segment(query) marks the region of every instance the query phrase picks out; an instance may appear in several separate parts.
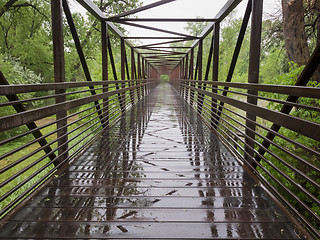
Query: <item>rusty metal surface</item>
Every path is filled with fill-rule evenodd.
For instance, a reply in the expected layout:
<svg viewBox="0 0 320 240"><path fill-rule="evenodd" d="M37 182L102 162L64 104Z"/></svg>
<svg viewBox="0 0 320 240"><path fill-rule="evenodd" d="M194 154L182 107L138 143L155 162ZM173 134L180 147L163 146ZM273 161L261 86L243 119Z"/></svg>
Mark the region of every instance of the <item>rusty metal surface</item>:
<svg viewBox="0 0 320 240"><path fill-rule="evenodd" d="M294 227L264 192L226 149L190 109L183 105L169 84L160 84L143 102L139 104L111 129L89 148L66 170L58 176L21 210L0 228L0 239L152 239L257 239L298 239L297 232Z"/></svg>

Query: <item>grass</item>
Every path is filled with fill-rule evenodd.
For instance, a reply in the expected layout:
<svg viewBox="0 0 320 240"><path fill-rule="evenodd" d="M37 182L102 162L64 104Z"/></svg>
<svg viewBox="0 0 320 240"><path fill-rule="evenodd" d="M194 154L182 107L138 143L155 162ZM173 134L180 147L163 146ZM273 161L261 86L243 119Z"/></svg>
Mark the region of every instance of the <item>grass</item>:
<svg viewBox="0 0 320 240"><path fill-rule="evenodd" d="M9 156L0 160L0 170L9 165L15 163L25 156L25 160L22 161L4 172L0 176L0 184L12 177L14 178L0 189L0 196L2 197L11 190L34 173L50 162L49 158L44 159L35 164L36 161L45 155L44 151L40 151L34 154L29 157L27 155L37 150L40 146L37 142ZM53 168L53 164L51 164L36 176L32 178L0 202L0 210L4 209L8 205L16 199L27 190L40 179L46 175ZM9 143L0 147L0 155L7 153L27 143L35 138L29 136L24 137ZM55 128L54 124L41 130L43 135L53 131ZM54 119L50 117L37 122L38 126L44 125L53 120ZM56 138L56 134L53 134L46 138L48 142L52 141ZM57 144L54 144L50 147L54 148ZM31 168L25 171L23 170L29 167ZM20 175L19 171L24 171ZM34 166L30 167L33 163Z"/></svg>
<svg viewBox="0 0 320 240"><path fill-rule="evenodd" d="M36 142L8 156L0 159L0 170L5 168L11 165L12 166L0 174L0 184L4 184L0 189L0 195L3 199L0 203L0 218L4 217L4 213L8 212L6 208L11 204L10 210L19 202L12 204L23 195L28 196L30 188L34 188L33 185L37 184L39 180L48 178L48 173L55 167L51 163L48 157L44 158L45 154L44 150L39 150L40 144ZM71 155L84 145L101 130L95 107L93 103L84 106L75 108L70 110L68 120L68 139L70 142L68 143L69 151L69 156ZM46 135L46 140L50 145L51 149L57 149L57 143L56 124L49 124L55 122L55 115L35 122L38 127L47 126L40 130L42 135ZM30 134L8 143L0 146L0 157L23 146L34 140L34 137ZM111 110L110 119L116 120L119 115L120 110L118 102L118 94L108 98ZM1 140L8 139L22 133L28 131L27 126L23 126L1 133ZM70 95L75 99L82 98L91 94L87 93ZM6 108L7 112L1 112L1 116L9 115L13 113L11 108ZM38 171L42 171L35 176L31 178L31 175ZM112 86L109 91L115 90L117 86ZM129 94L126 92L126 98L129 99ZM58 155L56 150L54 154ZM10 190L13 193L9 194ZM38 159L45 158L42 160Z"/></svg>
<svg viewBox="0 0 320 240"><path fill-rule="evenodd" d="M7 157L0 160L0 170L11 164L17 163L17 164L4 172L0 176L0 184L12 177L13 179L0 188L0 197L2 197L11 190L15 188L23 181L50 162L50 158L46 158L36 163L34 163L46 154L42 149L36 153L31 155L31 153L38 150L40 146L37 142ZM74 148L69 151L69 154L71 154L84 144L100 130L99 123L90 127L90 125L99 122L99 117L90 122L90 120L96 117L95 108L80 113L68 118L69 127L68 125L68 139L72 141L68 143L70 148L73 144L77 144ZM30 188L42 178L46 178L46 176L55 166L51 164L24 184L16 189L15 191L0 202L0 211L4 209L22 194ZM0 156L9 152L35 139L32 135L29 135L1 146L0 149ZM56 125L53 124L41 129L41 133L44 135L51 134L45 138L52 149L57 148L57 142L55 142L57 135L54 131L56 131ZM51 122L55 121L55 116L49 117L36 122L37 126L42 126L47 125ZM25 157L25 159L19 163L16 162ZM81 138L86 138L78 144ZM74 128L78 128L71 133L70 133ZM85 116L91 113L93 113L91 116ZM81 112L81 108L76 111ZM27 157L28 153L32 156ZM25 172L18 173L23 170ZM25 171L26 168L30 168L29 169ZM2 213L1 219L4 215ZM71 140L74 136L75 138Z"/></svg>

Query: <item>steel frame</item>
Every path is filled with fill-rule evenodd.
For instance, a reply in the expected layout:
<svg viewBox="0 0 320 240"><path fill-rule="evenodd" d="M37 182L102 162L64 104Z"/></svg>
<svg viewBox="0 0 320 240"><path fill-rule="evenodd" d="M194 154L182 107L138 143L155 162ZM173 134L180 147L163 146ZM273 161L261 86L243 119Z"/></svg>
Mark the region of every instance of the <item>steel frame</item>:
<svg viewBox="0 0 320 240"><path fill-rule="evenodd" d="M226 144L251 172L255 174L266 187L306 228L305 235L311 237L320 237L319 231L315 227L302 213L302 208L319 224L320 218L315 212L269 170L271 168L296 189L304 194L315 203L320 205L320 200L305 188L297 183L283 170L276 167L269 157L274 158L288 169L319 191L320 185L308 173L292 165L273 152L271 148L277 148L307 168L320 175L320 169L295 153L281 146L273 140L277 137L320 158L320 153L307 146L285 136L279 131L283 127L318 142L320 141L320 127L318 123L305 120L289 115L293 108L297 107L319 112L319 108L298 103L300 97L320 99L319 89L306 86L320 62L320 43L316 48L313 54L295 86L279 86L259 84L259 75L261 43L262 10L263 0L249 0L245 13L225 82L219 81L219 44L221 23L228 14L237 7L241 0L229 0L215 17L205 19L183 18L155 18L135 19L127 16L172 2L175 0L163 0L108 18L101 11L91 0L76 0L101 23L102 75L99 82L93 82L67 0L51 0L54 67L54 84L10 86L0 71L0 94L7 97L9 102L1 106L13 106L18 113L0 118L0 131L3 132L26 124L29 130L0 144L4 144L32 133L35 139L29 143L5 154L1 158L7 157L34 143L39 143L41 147L34 152L44 151L44 155L35 161L34 165L48 158L49 162L15 187L0 197L0 202L8 197L51 164L55 165L47 174L0 211L0 216L5 214L16 204L80 152L116 120L131 106L148 94L157 83L161 74L169 74L172 84L186 102L192 106L195 110ZM64 11L87 82L83 83L66 83L64 59L63 20L62 9ZM234 71L248 26L251 17L249 64L247 84L231 82ZM144 23L163 22L188 22L209 22L206 28L198 37L145 25ZM78 121L68 122L73 115L67 112L78 107L85 107L79 112L92 111L85 116L94 116L89 122L80 124L77 128L83 127L85 132L93 128L93 135L87 134L84 138L80 134L72 135L76 130L68 131L68 127ZM125 36L112 22L172 35L159 37L147 36ZM56 124L56 129L51 134L58 134L54 142L48 142L40 130L45 127L38 127L34 122L54 114L57 119L48 125ZM110 30L120 39L121 56L120 80L118 76L110 36ZM22 103L51 98L55 98L55 104L40 109L26 110ZM17 94L33 91L48 91L55 91L54 95L36 99L19 99ZM263 100L283 104L279 112L264 108L258 105L258 100ZM296 209L285 196L262 176L261 171L267 176L284 192L296 201L300 209ZM67 89L82 88L73 93L91 93L88 97L67 101L67 97L71 95ZM288 95L286 100L279 100L259 96L259 92L270 92ZM212 33L207 63L203 61L203 40ZM156 39L160 42L134 46L129 39ZM1 188L15 178L30 169L32 164L12 176L0 184ZM188 41L194 41L190 47L168 47L162 45ZM0 170L1 173L13 168L29 156L24 156L14 164ZM247 98L246 102L231 98L228 94L234 94ZM257 121L258 117L273 124L268 128ZM244 115L232 110L229 106L242 110ZM108 70L112 70L113 80L109 79ZM88 141L82 146L78 145L86 139ZM212 70L212 79L208 79ZM52 147L56 141L58 146ZM72 149L76 149L74 153L70 153ZM261 130L268 132L263 135ZM246 92L240 92L243 88Z"/></svg>

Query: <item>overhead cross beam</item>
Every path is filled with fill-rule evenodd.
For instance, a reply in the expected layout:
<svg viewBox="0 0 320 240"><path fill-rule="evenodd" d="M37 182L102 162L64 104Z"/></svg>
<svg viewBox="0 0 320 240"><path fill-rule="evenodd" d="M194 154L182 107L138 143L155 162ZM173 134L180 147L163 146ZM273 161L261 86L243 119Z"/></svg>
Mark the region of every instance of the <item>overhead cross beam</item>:
<svg viewBox="0 0 320 240"><path fill-rule="evenodd" d="M133 23L125 22L121 23L127 25L131 26L145 29L153 31L156 31L164 33L171 34L184 37L190 38L194 38L194 36L189 35L181 33L176 32L163 29L147 26Z"/></svg>
<svg viewBox="0 0 320 240"><path fill-rule="evenodd" d="M218 22L220 22L232 11L239 5L242 0L228 0L228 1L219 12L215 17L215 20L216 18ZM213 30L214 26L215 23L209 23L207 26L199 36L198 35L199 39L203 39L204 38ZM197 46L199 44L199 40L193 43L191 47L193 48Z"/></svg>
<svg viewBox="0 0 320 240"><path fill-rule="evenodd" d="M123 17L137 13L142 11L149 10L149 9L157 7L161 5L169 3L174 1L176 0L163 0L156 2L139 8L128 11L123 13L106 19L108 21L113 21Z"/></svg>
<svg viewBox="0 0 320 240"><path fill-rule="evenodd" d="M130 22L215 22L219 20L214 18L213 19L207 18L125 18L123 19L116 19L112 20L108 19L110 21L119 23Z"/></svg>
<svg viewBox="0 0 320 240"><path fill-rule="evenodd" d="M136 48L142 48L147 47L160 45L167 44L182 42L186 41L190 41L193 39L187 39L183 40L176 40L163 42L150 44L133 47Z"/></svg>
<svg viewBox="0 0 320 240"><path fill-rule="evenodd" d="M174 39L179 40L177 39L184 40L192 40L199 39L199 37L180 37L168 36L164 37L150 36L123 36L124 39L132 39L149 40L155 39L157 40L170 39Z"/></svg>
<svg viewBox="0 0 320 240"><path fill-rule="evenodd" d="M144 48L144 50L156 51L160 52L159 51L162 53L172 53L183 54L187 54L183 52L178 52L166 50L162 50L153 48ZM156 54L154 52L150 52L149 54Z"/></svg>
<svg viewBox="0 0 320 240"><path fill-rule="evenodd" d="M172 49L176 48L185 49L189 49L192 47L180 46L166 46L160 47L156 46L153 48L162 49ZM136 48L146 49L150 49L152 48L146 47L137 47Z"/></svg>

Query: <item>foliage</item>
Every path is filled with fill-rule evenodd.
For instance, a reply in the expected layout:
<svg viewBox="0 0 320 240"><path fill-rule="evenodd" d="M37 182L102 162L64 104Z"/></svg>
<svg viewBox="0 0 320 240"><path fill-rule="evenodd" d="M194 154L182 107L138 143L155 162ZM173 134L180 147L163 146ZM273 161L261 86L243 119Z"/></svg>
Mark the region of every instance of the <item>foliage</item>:
<svg viewBox="0 0 320 240"><path fill-rule="evenodd" d="M40 74L36 74L35 72L31 70L26 67L22 66L22 64L18 58L13 57L9 55L4 55L0 54L0 66L1 70L9 83L12 84L38 84L43 82L43 78Z"/></svg>
<svg viewBox="0 0 320 240"><path fill-rule="evenodd" d="M13 57L18 58L22 65L33 71L37 74L41 74L44 78L45 82L49 82L52 78L52 53L50 42L51 42L50 23L50 5L48 1L31 0L29 1L18 1L1 16L0 21L0 53L4 54L8 54ZM0 5L2 5L8 1L3 0Z"/></svg>
<svg viewBox="0 0 320 240"><path fill-rule="evenodd" d="M0 68L7 81L11 84L38 84L43 82L43 77L39 74L37 74L33 71L27 68L22 66L21 62L16 58L9 55L4 55L0 54ZM0 112L0 116L4 116L10 113L14 113L13 108L9 107L3 107ZM29 99L36 96L34 93L26 93L22 94L18 94L20 99ZM29 105L25 105L25 107L34 107L42 103L40 102L33 102ZM7 101L5 97L1 97L1 102Z"/></svg>
<svg viewBox="0 0 320 240"><path fill-rule="evenodd" d="M264 84L283 85L287 85L294 86L296 82L298 77L301 73L304 67L305 66L300 66L300 67L295 63L290 61L289 66L289 72L284 73L272 78L266 78L264 82L263 81ZM271 98L281 100L285 100L287 96L275 93L264 93L261 95ZM275 110L280 110L281 106L281 105L270 102L268 106L270 108L277 109ZM271 71L273 71L270 69L265 69Z"/></svg>
<svg viewBox="0 0 320 240"><path fill-rule="evenodd" d="M53 67L52 46L50 1L30 0L17 0L0 18L0 54L8 54L13 57L18 58L21 65L42 76L44 82L53 82ZM90 14L86 16L76 12L72 14L81 44L82 48L87 61L92 60L98 64L98 59L95 57L100 55L101 40L100 21L96 19ZM64 20L65 64L67 81L81 81L85 79L78 55L74 45L74 42L66 20ZM110 0L112 1L94 1L101 10L109 17L141 6L140 0L120 1ZM113 53L116 59L120 56L119 41L111 32L110 37L112 42L112 46L116 46ZM7 0L0 0L0 11L3 7ZM99 78L93 78L101 81L101 73Z"/></svg>
<svg viewBox="0 0 320 240"><path fill-rule="evenodd" d="M320 39L320 1L316 0L305 0L303 4L304 4L304 12L305 20L304 18L305 24L305 29L309 44L310 49L314 49L316 45L317 41L319 41Z"/></svg>
<svg viewBox="0 0 320 240"><path fill-rule="evenodd" d="M194 36L199 36L206 27L208 23L206 22L188 22L186 27L184 29L190 34ZM198 16L195 18L200 19L202 18Z"/></svg>
<svg viewBox="0 0 320 240"><path fill-rule="evenodd" d="M294 62L288 63L284 47L284 38L282 30L282 22L278 20L274 21L268 20L263 21L262 36L262 49L260 71L260 82L264 84L285 85L295 86L298 77L305 66L298 67ZM315 181L319 181L320 177L318 173L305 165L284 151L274 146L270 146L270 151L279 157L277 158L269 154L265 154L266 161L261 164L277 179L317 214L320 214L320 208L312 200L312 199L274 169L279 169L295 182L304 188L314 196L319 198L320 196L315 187L306 180L302 178L294 171L289 168L288 164L302 172ZM241 25L243 19L238 19L231 15L221 25L219 68L219 81L225 81L228 73L231 61ZM247 82L248 76L248 71L250 39L249 37L250 27L248 27L237 62L235 70L232 79L233 82ZM275 137L274 142L284 149L315 166L320 167L319 161L314 154L291 143L281 138ZM279 133L315 151L320 152L320 144L316 141L296 132L283 128L281 128ZM293 200L286 192L261 169L259 169L260 173L295 207L311 222L315 224L315 222L301 206L298 202ZM320 123L320 116L319 112L301 108L293 108L291 115L305 120ZM307 106L320 107L320 101L316 99L304 98L299 98L299 104ZM204 42L204 67L207 59L212 37L208 36ZM287 95L271 93L263 93L262 96L280 100L286 100ZM274 103L270 102L266 107L278 111L282 108L282 104ZM241 129L240 124L228 118L227 122ZM309 86L316 87L320 87L316 82L310 82ZM239 97L238 95L229 93L229 97L234 98ZM260 133L265 136L267 132L260 129ZM240 114L239 109L230 108L234 111ZM242 123L242 120L233 115L236 120ZM190 28L190 33L195 33L194 29ZM240 97L239 101L246 101Z"/></svg>
<svg viewBox="0 0 320 240"><path fill-rule="evenodd" d="M267 19L263 22L262 29L262 39L261 54L260 77L260 83L267 83L271 81L279 75L283 74L289 71L290 66L289 66L287 57L285 51L284 42L283 25L281 21L279 20L272 21Z"/></svg>
<svg viewBox="0 0 320 240"><path fill-rule="evenodd" d="M169 76L167 75L160 75L160 79L163 80L169 81L167 80L169 80Z"/></svg>
<svg viewBox="0 0 320 240"><path fill-rule="evenodd" d="M238 34L242 23L242 19L235 18L231 15L232 16L227 18L221 31L220 51L219 66L219 81L225 81L227 77L229 69L238 37ZM241 50L238 58L232 81L239 82L246 82L247 80L248 65L249 59L249 34L245 34L244 40L243 41Z"/></svg>
<svg viewBox="0 0 320 240"><path fill-rule="evenodd" d="M288 176L295 182L304 188L317 198L320 198L319 193L311 183L301 177L273 156L267 154L265 158L269 159L269 164L267 161L262 163L265 168L291 191L317 214L320 215L320 207L315 204L310 197L305 194L277 172L274 168L270 166L270 162L274 165ZM271 146L270 150L288 164L299 170L315 181L319 183L320 174L315 171L302 162L297 160L278 148ZM311 152L296 146L282 138L276 137L273 141L283 148L308 162L314 166L320 168L319 159ZM288 85L292 86L296 84L297 79L303 70L304 66L299 67L296 63L290 62L290 71L279 75L265 83L269 84L284 85ZM279 133L317 152L320 152L320 143L303 135L285 128L281 128ZM298 118L313 122L320 123L320 112L307 109L300 107L302 108L293 108L290 114ZM320 228L312 218L297 201L293 200L279 185L274 182L260 169L261 172L268 181L272 182L279 192L283 194L294 207L305 214L305 217L309 219L309 221L314 223L317 228ZM320 107L320 99L304 98L300 98L298 103L305 106ZM262 96L280 100L286 100L287 96L285 95L273 93L263 93ZM271 102L266 106L273 110L280 111L283 105ZM310 82L308 87L319 87L319 85L315 82Z"/></svg>
<svg viewBox="0 0 320 240"><path fill-rule="evenodd" d="M275 78L271 81L265 83L269 83L277 85L287 85L294 86L296 83L298 77L304 69L304 66L299 66L291 61L290 66L290 71L286 73L282 74ZM320 123L320 116L319 112L303 108L292 108L291 115L299 118L313 122ZM320 151L320 145L314 140L308 138L300 134L287 130L282 130L284 135L289 137L317 151ZM301 97L298 103L305 106L320 107L320 100L311 98ZM285 95L274 93L263 93L262 95L273 99L286 100L287 96ZM280 111L283 105L278 103L270 102L267 107L274 110ZM319 87L320 85L316 82L310 81L308 85L310 87ZM287 147L289 146L286 143L281 144ZM294 146L291 147L294 152L296 150Z"/></svg>
<svg viewBox="0 0 320 240"><path fill-rule="evenodd" d="M9 55L4 55L0 54L0 68L2 72L6 78L9 84L35 84L42 83L43 79L40 75L35 73L31 70L25 67L23 67L19 59L12 57ZM19 127L2 133L0 139L4 139L15 135L15 134L23 132L27 128L24 126ZM5 106L0 108L0 117L10 115L16 113L16 112L12 106ZM19 99L29 99L35 97L35 93L25 93L23 94L19 94ZM40 101L35 102L31 102L29 105L25 104L24 107L29 108L35 107L43 103ZM4 103L8 101L4 96L0 96L0 102Z"/></svg>

